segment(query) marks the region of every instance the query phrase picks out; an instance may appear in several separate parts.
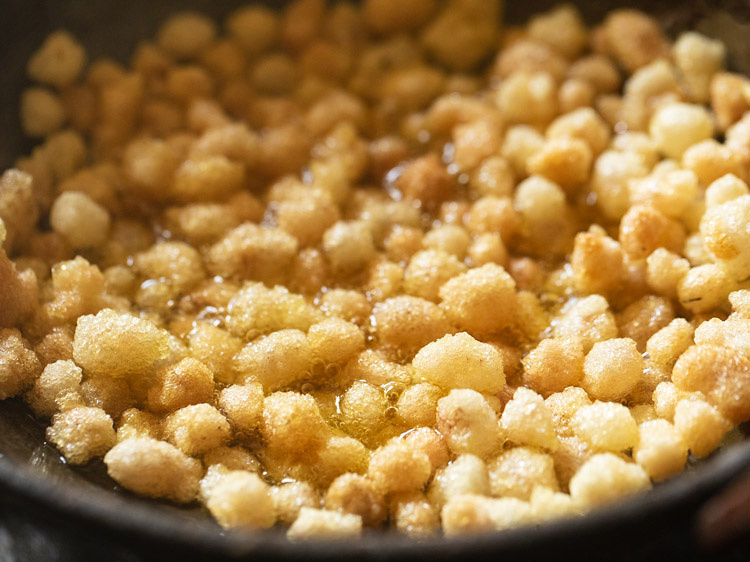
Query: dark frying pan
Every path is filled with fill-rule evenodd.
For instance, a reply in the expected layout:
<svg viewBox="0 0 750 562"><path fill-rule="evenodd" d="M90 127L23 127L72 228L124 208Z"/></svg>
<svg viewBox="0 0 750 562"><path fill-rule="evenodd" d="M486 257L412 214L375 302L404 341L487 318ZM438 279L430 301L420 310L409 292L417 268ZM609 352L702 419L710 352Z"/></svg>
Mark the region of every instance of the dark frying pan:
<svg viewBox="0 0 750 562"><path fill-rule="evenodd" d="M694 530L696 515L709 500L750 467L750 440L739 442L646 495L599 510L585 517L473 538L415 542L394 534L372 533L357 542L302 544L288 543L280 530L255 534L224 533L200 510L183 510L164 503L144 500L118 489L99 465L76 471L66 466L53 448L45 444L43 427L18 400L0 401L0 562L15 560L59 561L100 560L136 562L140 560L202 559L211 560L413 560L506 559L517 556L521 560L561 558L629 560L651 558L693 560L704 559L697 546ZM72 30L88 47L89 52L126 60L140 38L152 36L157 26L170 12L191 7L221 18L241 2L233 0L1 0L0 5L0 111L0 169L8 168L16 157L29 151L31 143L21 135L17 115L18 97L25 84L24 63L48 32L61 27ZM672 33L691 28L726 41L732 67L750 73L750 4L749 0L641 1L627 3L656 14ZM506 4L506 19L511 22L522 22L532 13L553 6L553 0L528 0ZM596 0L579 5L591 24L601 19L607 11L622 4L612 0ZM748 560L750 552L742 547L722 553L729 560Z"/></svg>

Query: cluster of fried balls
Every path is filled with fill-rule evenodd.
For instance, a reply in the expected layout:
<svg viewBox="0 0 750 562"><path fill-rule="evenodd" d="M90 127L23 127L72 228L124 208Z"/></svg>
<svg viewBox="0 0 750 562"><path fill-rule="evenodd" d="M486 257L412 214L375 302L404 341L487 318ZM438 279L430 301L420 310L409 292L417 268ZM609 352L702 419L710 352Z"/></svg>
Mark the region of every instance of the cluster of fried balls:
<svg viewBox="0 0 750 562"><path fill-rule="evenodd" d="M89 63L83 46L65 30L51 34L27 63L32 85L21 96L22 127L39 145L0 177L0 399L20 396L38 417L49 421L46 436L72 466L101 459L114 482L138 495L203 505L223 528L262 529L282 524L291 539L358 536L364 528L391 527L414 538L486 532L577 514L640 491L681 472L690 458L707 457L750 412L750 80L726 70L723 44L691 31L670 42L654 18L632 9L618 9L590 30L574 6L565 5L535 16L523 27L502 26L501 0L366 0L360 3L295 0L278 11L252 4L232 12L221 27L200 13L180 12L163 23L154 39L140 44L127 65L103 57Z"/></svg>

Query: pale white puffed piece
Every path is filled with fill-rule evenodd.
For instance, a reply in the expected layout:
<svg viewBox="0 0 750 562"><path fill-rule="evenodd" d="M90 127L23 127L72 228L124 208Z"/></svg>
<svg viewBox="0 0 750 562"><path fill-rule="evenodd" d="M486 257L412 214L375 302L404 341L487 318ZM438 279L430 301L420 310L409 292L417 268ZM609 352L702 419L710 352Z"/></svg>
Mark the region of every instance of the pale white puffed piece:
<svg viewBox="0 0 750 562"><path fill-rule="evenodd" d="M553 457L538 449L531 447L515 447L505 451L488 462L489 483L491 495L497 497L514 497L525 501L530 499L534 488L543 487L556 492L559 488L558 480L556 475Z"/></svg>
<svg viewBox="0 0 750 562"><path fill-rule="evenodd" d="M47 439L55 445L63 454L70 464L84 464L92 458L102 455L108 451L115 443L115 433L112 420L101 408L76 407L56 414L52 419L52 423L46 430Z"/></svg>
<svg viewBox="0 0 750 562"><path fill-rule="evenodd" d="M169 355L169 333L158 328L148 321L128 314L109 309L103 309L95 315L86 315L78 318L73 344L73 355L76 363L90 374L119 378L145 373L153 364Z"/></svg>
<svg viewBox="0 0 750 562"><path fill-rule="evenodd" d="M76 80L82 71L86 61L86 53L81 44L67 31L60 30L49 34L39 49L32 55L27 65L27 73L32 80L59 87L68 86Z"/></svg>
<svg viewBox="0 0 750 562"><path fill-rule="evenodd" d="M594 455L587 460L570 480L569 487L571 496L578 506L589 507L612 502L626 496L650 489L651 483L648 475L643 468L636 464L630 463L611 453L602 453Z"/></svg>
<svg viewBox="0 0 750 562"><path fill-rule="evenodd" d="M714 123L708 110L702 106L683 103L675 103L660 108L652 117L649 127L649 131L663 153L670 158L680 158L686 149L697 143L712 137L714 132Z"/></svg>
<svg viewBox="0 0 750 562"><path fill-rule="evenodd" d="M469 388L481 393L495 393L500 391L505 383L502 357L495 347L477 340L464 331L455 335L447 335L436 341L428 344L419 351L412 361L417 379L443 388Z"/></svg>
<svg viewBox="0 0 750 562"><path fill-rule="evenodd" d="M725 203L741 196L750 194L750 190L745 182L741 179L733 174L729 173L715 180L706 188L705 195L705 201L706 207L711 207Z"/></svg>
<svg viewBox="0 0 750 562"><path fill-rule="evenodd" d="M125 488L139 494L150 497L170 499L179 503L189 502L196 497L199 487L199 481L203 473L201 462L186 455L169 443L146 437L127 438L117 444L105 455L104 459L109 476Z"/></svg>
<svg viewBox="0 0 750 562"><path fill-rule="evenodd" d="M111 221L109 212L85 193L73 191L66 191L57 197L50 211L50 223L54 231L66 238L74 249L94 248L105 242L109 233Z"/></svg>
<svg viewBox="0 0 750 562"><path fill-rule="evenodd" d="M357 538L361 535L362 527L362 518L357 515L304 507L300 511L299 515L287 532L287 538L293 541L335 539L352 539Z"/></svg>
<svg viewBox="0 0 750 562"><path fill-rule="evenodd" d="M536 486L533 491L529 502L531 506L533 521L546 521L553 520L568 516L579 515L581 512L580 508L574 503L570 495L561 492L557 492L550 488L542 486Z"/></svg>
<svg viewBox="0 0 750 562"><path fill-rule="evenodd" d="M532 518L532 510L530 504L515 498L491 498L484 496L466 494L453 497L443 508L441 512L444 533L448 536L471 535L515 527L531 522Z"/></svg>
<svg viewBox="0 0 750 562"><path fill-rule="evenodd" d="M615 338L595 343L587 355L584 362L584 376L581 386L594 398L604 401L615 401L623 399L629 392L633 390L642 378L645 365L642 355L638 351L635 341L629 338Z"/></svg>
<svg viewBox="0 0 750 562"><path fill-rule="evenodd" d="M276 519L274 505L270 492L270 487L256 474L244 471L232 471L222 477L216 485L211 488L206 502L206 506L212 515L223 528L262 529L271 527Z"/></svg>
<svg viewBox="0 0 750 562"><path fill-rule="evenodd" d="M731 428L731 423L720 413L716 407L702 400L687 398L678 401L674 409L673 423L692 455L701 458L706 456L715 450L720 444L725 435Z"/></svg>
<svg viewBox="0 0 750 562"><path fill-rule="evenodd" d="M484 396L477 392L469 389L454 389L445 397L438 401L437 414L437 429L445 438L451 452L455 454L472 454L484 459L493 453L498 447L500 438L496 413Z"/></svg>
<svg viewBox="0 0 750 562"><path fill-rule="evenodd" d="M572 426L576 435L586 442L595 450L600 451L619 452L633 447L638 441L638 427L629 410L626 406L613 402L603 402L597 401L590 405L585 405L579 408L572 419Z"/></svg>
<svg viewBox="0 0 750 562"><path fill-rule="evenodd" d="M519 387L515 392L512 399L507 403L500 419L504 437L515 443L536 446L551 450L556 450L558 443L552 413L546 405L543 398L533 391L524 387Z"/></svg>
<svg viewBox="0 0 750 562"><path fill-rule="evenodd" d="M440 512L421 492L409 492L395 495L390 502L390 522L400 532L412 538L424 538L436 534L440 529Z"/></svg>
<svg viewBox="0 0 750 562"><path fill-rule="evenodd" d="M663 418L645 422L639 426L639 440L633 451L633 458L641 466L655 482L661 481L681 471L687 459L688 448L678 430L669 422Z"/></svg>
<svg viewBox="0 0 750 562"><path fill-rule="evenodd" d="M698 103L707 103L710 98L710 86L713 75L723 69L726 56L726 50L724 45L721 41L711 39L697 32L689 31L681 34L673 45L672 50L676 65L682 73L683 79L688 87L688 92L691 100Z"/></svg>
<svg viewBox="0 0 750 562"><path fill-rule="evenodd" d="M490 487L487 466L482 459L473 455L466 454L459 456L451 463L437 471L428 489L427 496L432 504L439 508L449 501L452 497L463 494L489 495Z"/></svg>

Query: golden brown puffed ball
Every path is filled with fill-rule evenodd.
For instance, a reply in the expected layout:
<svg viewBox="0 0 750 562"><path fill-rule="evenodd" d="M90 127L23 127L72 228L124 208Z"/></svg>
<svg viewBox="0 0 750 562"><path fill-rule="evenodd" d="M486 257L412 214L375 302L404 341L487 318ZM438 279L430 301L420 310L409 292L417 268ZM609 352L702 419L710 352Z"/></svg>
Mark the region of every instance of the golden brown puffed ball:
<svg viewBox="0 0 750 562"><path fill-rule="evenodd" d="M322 504L322 499L319 492L309 483L297 481L284 483L276 486L272 486L270 492L278 522L290 525L296 520L302 508L320 508Z"/></svg>
<svg viewBox="0 0 750 562"><path fill-rule="evenodd" d="M570 494L574 501L582 506L609 503L623 497L650 489L651 485L648 474L637 464L629 463L611 453L601 453L592 456L584 463L570 481Z"/></svg>
<svg viewBox="0 0 750 562"><path fill-rule="evenodd" d="M677 221L668 217L653 207L638 205L630 208L620 222L619 240L626 253L636 259L646 257L661 247L673 252L680 252L685 241L685 230Z"/></svg>
<svg viewBox="0 0 750 562"><path fill-rule="evenodd" d="M410 427L416 427L423 426L428 427L435 426L437 402L443 395L443 391L440 387L427 383L417 383L407 387L399 396L396 405L399 420L406 425Z"/></svg>
<svg viewBox="0 0 750 562"><path fill-rule="evenodd" d="M534 489L541 486L557 492L559 488L552 457L538 448L522 446L508 449L488 462L488 470L490 494L495 497L512 497L524 500L530 500Z"/></svg>
<svg viewBox="0 0 750 562"><path fill-rule="evenodd" d="M410 537L418 539L431 536L437 533L440 527L439 511L434 506L421 492L407 492L400 494L394 495L390 502L390 520L396 529Z"/></svg>
<svg viewBox="0 0 750 562"><path fill-rule="evenodd" d="M287 532L287 538L292 541L311 540L354 539L360 537L362 530L362 519L357 515L340 513L336 511L332 511L303 507L300 511L298 516Z"/></svg>
<svg viewBox="0 0 750 562"><path fill-rule="evenodd" d="M417 450L424 452L428 457L432 465L433 471L446 465L450 459L450 455L445 438L438 431L431 427L416 427L397 438L404 440Z"/></svg>
<svg viewBox="0 0 750 562"><path fill-rule="evenodd" d="M453 388L466 388L489 394L499 392L505 383L505 376L503 368L503 359L500 353L492 346L477 340L465 332L454 335L447 335L422 347L412 361L417 379L446 389Z"/></svg>
<svg viewBox="0 0 750 562"><path fill-rule="evenodd" d="M495 264L487 264L481 267L473 269L446 282L440 289L441 306L450 320L460 328L474 334L489 334L498 332L514 324L517 304L517 294L515 290L515 283L505 269Z"/></svg>
<svg viewBox="0 0 750 562"><path fill-rule="evenodd" d="M414 450L405 442L401 440L394 440L380 447L373 452L367 470L367 476L375 484L376 488L384 493L390 493L407 492L419 490L426 484L433 470L428 456L423 452Z"/></svg>
<svg viewBox="0 0 750 562"><path fill-rule="evenodd" d="M543 127L553 120L558 113L557 87L553 76L547 72L515 71L502 82L497 91L496 104L505 118L511 123L524 124Z"/></svg>
<svg viewBox="0 0 750 562"><path fill-rule="evenodd" d="M575 192L576 187L588 179L593 158L591 150L586 142L580 139L562 137L547 140L540 150L530 158L527 165L530 173L540 175L558 184L570 193Z"/></svg>
<svg viewBox="0 0 750 562"><path fill-rule="evenodd" d="M135 399L127 382L123 379L118 379L102 376L96 376L85 379L80 386L79 392L84 401L87 406L103 409L111 418L116 419L126 410L135 405Z"/></svg>
<svg viewBox="0 0 750 562"><path fill-rule="evenodd" d="M277 392L266 397L263 402L263 422L261 428L261 433L269 448L288 454L302 454L311 452L323 445L328 437L329 430L322 417L313 397L293 392Z"/></svg>
<svg viewBox="0 0 750 562"><path fill-rule="evenodd" d="M14 396L33 385L42 371L42 367L37 356L18 330L12 329L1 329L0 334L0 396L4 399Z"/></svg>
<svg viewBox="0 0 750 562"><path fill-rule="evenodd" d="M669 421L661 419L643 422L639 427L639 437L637 445L633 448L633 459L643 467L653 481L661 481L681 471L687 459L688 448L681 435Z"/></svg>
<svg viewBox="0 0 750 562"><path fill-rule="evenodd" d="M397 350L405 358L409 358L425 345L451 332L452 328L441 308L436 304L421 298L409 296L398 296L377 304L373 309L373 322L376 336L383 347Z"/></svg>
<svg viewBox="0 0 750 562"><path fill-rule="evenodd" d="M312 325L309 329L307 334L314 358L322 361L326 364L340 364L346 362L365 348L365 338L361 329L355 324L339 318L330 318Z"/></svg>
<svg viewBox="0 0 750 562"><path fill-rule="evenodd" d="M572 426L576 435L591 446L592 450L599 451L619 452L634 447L638 442L638 427L627 407L615 402L601 402L597 401L590 405L583 405L577 410L572 419Z"/></svg>
<svg viewBox="0 0 750 562"><path fill-rule="evenodd" d="M427 209L433 209L452 196L455 185L453 177L449 174L440 160L436 155L431 154L412 161L405 166L403 171L395 182L395 187L401 191L405 197L418 201Z"/></svg>
<svg viewBox="0 0 750 562"><path fill-rule="evenodd" d="M286 386L304 378L311 372L313 364L313 354L307 336L301 330L287 329L277 331L265 336L258 338L246 346L236 355L234 360L235 370L241 382L256 382L261 384L265 390L275 390Z"/></svg>
<svg viewBox="0 0 750 562"><path fill-rule="evenodd" d="M552 413L541 396L531 390L524 387L518 387L515 391L511 400L507 402L500 418L500 424L504 438L517 444L542 447L553 452L558 447L558 441L554 429Z"/></svg>
<svg viewBox="0 0 750 562"><path fill-rule="evenodd" d="M112 418L99 408L77 407L53 415L52 423L46 430L47 437L63 454L68 462L72 464L84 464L92 458L103 455L115 444L115 432L113 426Z"/></svg>
<svg viewBox="0 0 750 562"><path fill-rule="evenodd" d="M159 329L151 323L126 313L117 312L110 309L105 309L94 315L81 316L78 320L73 345L74 358L77 364L90 373L114 377L129 377L140 374L168 355L169 333Z"/></svg>
<svg viewBox="0 0 750 562"><path fill-rule="evenodd" d="M346 473L336 478L331 484L325 494L325 508L329 510L358 515L362 518L362 525L369 527L377 527L383 524L387 516L387 508L385 495L375 487L374 483L367 478L358 474Z"/></svg>
<svg viewBox="0 0 750 562"><path fill-rule="evenodd" d="M718 447L731 424L714 406L702 400L680 399L675 406L673 424L692 455L701 458L711 453Z"/></svg>
<svg viewBox="0 0 750 562"><path fill-rule="evenodd" d="M200 461L189 457L169 443L146 437L134 437L122 441L110 449L104 459L109 475L125 488L149 497L170 499L179 503L185 503L194 499L197 493L199 481L203 473Z"/></svg>
<svg viewBox="0 0 750 562"><path fill-rule="evenodd" d="M578 339L583 346L584 352L588 352L595 343L608 340L617 336L618 332L614 316L610 310L607 300L599 295L593 295L580 299L564 310L559 320L554 326L554 337L571 338Z"/></svg>
<svg viewBox="0 0 750 562"><path fill-rule="evenodd" d="M26 68L28 76L34 80L60 88L72 84L79 76L86 62L86 54L82 45L71 35L67 31L59 30L50 34L41 46L30 58Z"/></svg>
<svg viewBox="0 0 750 562"><path fill-rule="evenodd" d="M205 265L210 274L224 277L262 281L273 283L284 277L288 267L299 248L298 240L281 229L272 227L259 226L253 223L245 222L230 231L218 242L212 246L205 255Z"/></svg>
<svg viewBox="0 0 750 562"><path fill-rule="evenodd" d="M639 11L630 9L619 9L609 14L603 25L606 50L610 53L631 73L641 67L659 58L667 57L669 53L669 44L658 23L655 19Z"/></svg>
<svg viewBox="0 0 750 562"><path fill-rule="evenodd" d="M270 527L274 524L276 518L273 501L270 494L270 487L256 474L243 471L232 471L225 475L211 490L205 505L222 527L227 528L262 529Z"/></svg>
<svg viewBox="0 0 750 562"><path fill-rule="evenodd" d="M583 377L584 354L582 345L574 340L556 338L544 339L523 358L523 379L526 386L546 397L553 393L563 391L566 387L578 385Z"/></svg>
<svg viewBox="0 0 750 562"><path fill-rule="evenodd" d="M685 391L699 391L704 393L709 403L715 405L723 415L734 424L750 418L749 403L747 396L750 391L750 369L746 358L730 347L714 345L695 345L688 348L680 357L674 366L672 379L678 388Z"/></svg>
<svg viewBox="0 0 750 562"><path fill-rule="evenodd" d="M713 136L714 126L709 112L701 106L682 103L677 103L663 107L656 112L651 120L649 127L650 134L656 141L661 151L670 158L681 158L688 148Z"/></svg>
<svg viewBox="0 0 750 562"><path fill-rule="evenodd" d="M570 259L575 281L576 288L584 294L600 294L605 296L614 295L622 287L626 274L625 254L620 244L601 231L592 227L588 232L580 232L575 236L573 252Z"/></svg>
<svg viewBox="0 0 750 562"><path fill-rule="evenodd" d="M213 406L204 403L186 406L174 412L165 418L162 424L162 432L167 441L173 444L186 454L193 456L202 454L212 449L227 443L231 437L231 426L223 414Z"/></svg>
<svg viewBox="0 0 750 562"><path fill-rule="evenodd" d="M586 356L584 363L584 375L581 386L594 398L605 401L621 400L636 386L643 376L644 362L635 342L629 338L613 338L608 340L595 343Z"/></svg>
<svg viewBox="0 0 750 562"><path fill-rule="evenodd" d="M262 417L264 397L262 386L258 383L251 383L243 385L231 385L224 388L218 395L217 403L226 416L232 427L236 432L247 433L252 433L259 429L262 422Z"/></svg>
<svg viewBox="0 0 750 562"><path fill-rule="evenodd" d="M720 130L725 131L741 120L743 116L750 107L747 92L748 81L746 77L731 72L717 72L711 79L709 88L710 94L711 107L715 113Z"/></svg>
<svg viewBox="0 0 750 562"><path fill-rule="evenodd" d="M230 383L234 381L233 357L242 350L242 340L234 337L226 331L207 322L198 322L188 336L189 347L191 355L209 369L214 379L223 383Z"/></svg>
<svg viewBox="0 0 750 562"><path fill-rule="evenodd" d="M116 438L118 443L130 438L143 437L158 439L161 433L161 429L160 425L161 419L156 414L135 408L129 408L122 413L117 421L116 430Z"/></svg>
<svg viewBox="0 0 750 562"><path fill-rule="evenodd" d="M214 465L221 465L225 467L229 470L245 470L251 472L262 473L262 466L256 457L246 449L240 446L220 446L205 453L202 458L204 466L210 467Z"/></svg>
<svg viewBox="0 0 750 562"><path fill-rule="evenodd" d="M391 0L368 0L363 7L363 15L366 25L378 34L388 35L417 29L427 22L439 5L433 0L420 0L406 4Z"/></svg>
<svg viewBox="0 0 750 562"><path fill-rule="evenodd" d="M450 279L466 271L466 267L458 258L443 251L434 249L426 249L415 253L411 257L404 273L404 290L410 295L437 302L441 286Z"/></svg>
<svg viewBox="0 0 750 562"><path fill-rule="evenodd" d="M299 330L306 330L317 320L317 312L302 295L293 293L284 287L278 285L270 289L263 284L255 282L246 284L230 301L228 308L227 328L231 334L246 341L250 341L261 334L290 329Z"/></svg>
<svg viewBox="0 0 750 562"><path fill-rule="evenodd" d="M386 424L386 412L389 408L389 404L383 389L363 381L356 381L341 395L339 407L339 421L342 427L346 432L354 437L367 441L372 436L377 434Z"/></svg>
<svg viewBox="0 0 750 562"><path fill-rule="evenodd" d="M572 421L575 414L582 406L591 404L592 402L585 390L578 386L571 386L560 392L553 393L545 399L545 404L552 414L553 425L558 436L563 437L570 437L574 435L572 425Z"/></svg>
<svg viewBox="0 0 750 562"><path fill-rule="evenodd" d="M429 501L439 509L453 497L464 494L490 495L490 483L488 473L488 468L484 461L475 455L467 454L461 454L446 466L438 470L430 484L427 494Z"/></svg>
<svg viewBox="0 0 750 562"><path fill-rule="evenodd" d="M25 399L37 416L44 417L51 417L57 410L56 399L60 394L77 390L81 382L83 374L80 368L72 360L58 360L46 365L31 389L25 395Z"/></svg>
<svg viewBox="0 0 750 562"><path fill-rule="evenodd" d="M185 358L179 362L159 370L156 375L156 379L149 390L148 399L149 409L155 412L170 412L189 405L212 401L214 390L214 379L213 374L209 368L198 360L190 358Z"/></svg>
<svg viewBox="0 0 750 562"><path fill-rule="evenodd" d="M667 368L672 367L679 357L693 342L693 336L694 330L691 324L687 320L680 318L676 318L655 333L649 338L646 344L646 349L650 360L660 366Z"/></svg>

